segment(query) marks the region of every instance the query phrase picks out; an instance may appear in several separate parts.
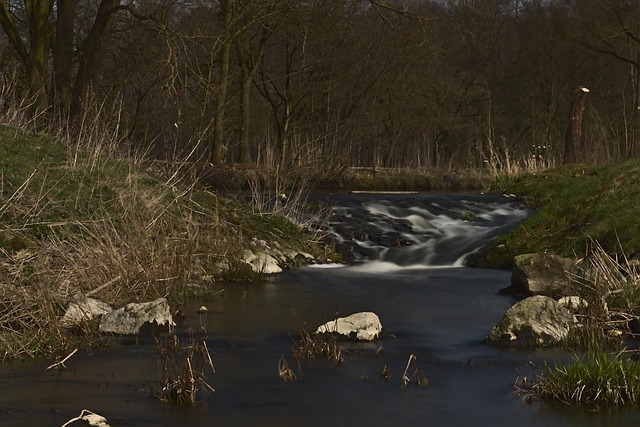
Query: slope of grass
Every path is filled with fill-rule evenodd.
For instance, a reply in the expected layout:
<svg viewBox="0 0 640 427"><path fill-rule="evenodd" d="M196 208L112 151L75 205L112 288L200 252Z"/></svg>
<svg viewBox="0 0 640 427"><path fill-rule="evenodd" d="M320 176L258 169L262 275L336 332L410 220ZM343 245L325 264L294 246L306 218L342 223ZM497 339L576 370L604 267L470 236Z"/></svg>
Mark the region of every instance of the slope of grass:
<svg viewBox="0 0 640 427"><path fill-rule="evenodd" d="M197 289L201 292L216 291L221 280L256 280L256 274L242 261L244 250L257 240L276 243L281 247L323 256L322 251L307 235L280 215L261 213L178 179L179 174L154 174L137 167L135 161L116 156L98 143L67 144L51 136L30 134L9 126L0 125L0 350L0 357L34 356L63 351L81 336L92 336L91 325L73 335L59 326L58 320L71 296L78 292L87 293L107 285L94 296L115 307L167 295L174 305Z"/></svg>
<svg viewBox="0 0 640 427"><path fill-rule="evenodd" d="M548 251L567 256L585 256L590 250L590 242L596 241L609 253L623 252L632 257L640 252L640 222L637 217L640 210L640 160L631 160L617 165L602 167L574 165L548 170L539 173L500 178L494 182L492 190L515 194L528 204L538 208L539 212L526 221L518 228L498 239L484 257L484 265L495 266L507 266L514 255L531 252Z"/></svg>

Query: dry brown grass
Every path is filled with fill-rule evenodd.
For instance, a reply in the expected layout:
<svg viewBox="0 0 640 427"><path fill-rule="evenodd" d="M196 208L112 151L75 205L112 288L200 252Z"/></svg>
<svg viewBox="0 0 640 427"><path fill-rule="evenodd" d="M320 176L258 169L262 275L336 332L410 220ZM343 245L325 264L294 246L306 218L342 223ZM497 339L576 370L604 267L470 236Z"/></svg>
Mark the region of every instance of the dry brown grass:
<svg viewBox="0 0 640 427"><path fill-rule="evenodd" d="M70 297L79 292L88 293L114 307L163 296L177 303L193 292L188 285L195 284L204 292L215 289L215 280L221 277L230 278L239 267L244 243L239 229L244 221L240 207L231 207L213 194L197 189L178 171L165 171L165 175L150 173L137 167L146 163L143 154L131 152L118 127L117 117L110 122L101 119L103 111L95 111L95 119L87 115L72 128L63 126L51 131L63 140L44 139L14 128L19 141L6 140L3 148L15 156L13 161L0 162L0 334L1 358L30 357L64 353L78 338L94 340L96 328L95 321L70 331L60 325L59 320ZM31 125L25 105L13 103L14 108L4 109L0 121L26 129ZM28 159L41 148L47 151L43 159ZM234 209L234 224L223 219ZM1 101L10 94L0 92ZM23 156L20 148L29 148Z"/></svg>
<svg viewBox="0 0 640 427"><path fill-rule="evenodd" d="M215 373L213 362L205 341L196 341L192 335L189 345L182 345L177 336L173 335L162 340L157 340L157 347L162 367L162 376L160 388L151 390L152 395L162 402L177 404L194 404L198 397L198 393L216 392L207 381L207 372Z"/></svg>
<svg viewBox="0 0 640 427"><path fill-rule="evenodd" d="M300 334L300 339L293 351L294 357L299 360L309 359L313 359L317 357L323 357L338 365L344 362L344 357L336 334L328 334L310 333L304 330Z"/></svg>

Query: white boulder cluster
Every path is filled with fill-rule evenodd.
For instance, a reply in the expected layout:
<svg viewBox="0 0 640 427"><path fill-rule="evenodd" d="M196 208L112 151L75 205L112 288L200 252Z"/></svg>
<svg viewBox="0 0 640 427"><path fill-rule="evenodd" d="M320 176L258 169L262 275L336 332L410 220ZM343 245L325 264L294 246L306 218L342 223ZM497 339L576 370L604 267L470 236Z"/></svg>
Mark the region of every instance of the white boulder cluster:
<svg viewBox="0 0 640 427"><path fill-rule="evenodd" d="M80 294L76 294L69 303L66 311L60 321L64 327L73 327L96 318L100 317L99 330L104 333L111 333L123 335L138 335L146 328L166 327L170 331L175 325L166 298L159 298L152 301L141 303L130 303L116 310L99 300Z"/></svg>

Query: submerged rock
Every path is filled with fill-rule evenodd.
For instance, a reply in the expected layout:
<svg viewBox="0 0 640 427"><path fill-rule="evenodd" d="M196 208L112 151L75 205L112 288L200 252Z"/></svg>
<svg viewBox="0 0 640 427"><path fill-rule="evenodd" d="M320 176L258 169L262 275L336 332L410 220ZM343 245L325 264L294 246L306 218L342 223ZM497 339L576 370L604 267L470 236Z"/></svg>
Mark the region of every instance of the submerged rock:
<svg viewBox="0 0 640 427"><path fill-rule="evenodd" d="M131 303L117 310L112 311L104 316L101 320L99 326L100 331L106 333L114 333L124 335L132 335L139 334L144 327L153 327L166 326L171 329L175 324L173 321L166 298L160 298L153 301L142 303Z"/></svg>
<svg viewBox="0 0 640 427"><path fill-rule="evenodd" d="M570 330L576 323L576 319L572 313L550 297L542 296L533 296L517 303L508 310L500 321L491 331L485 340L489 343L500 346L521 347L536 347L554 345L566 338Z"/></svg>
<svg viewBox="0 0 640 427"><path fill-rule="evenodd" d="M108 313L114 310L109 305L99 300L88 297L81 293L72 296L72 300L68 305L66 312L60 321L61 325L65 327L72 327Z"/></svg>
<svg viewBox="0 0 640 427"><path fill-rule="evenodd" d="M372 312L359 312L351 315L347 317L339 318L321 325L316 331L318 333L336 333L350 339L371 341L379 338L382 331L382 326L378 316Z"/></svg>

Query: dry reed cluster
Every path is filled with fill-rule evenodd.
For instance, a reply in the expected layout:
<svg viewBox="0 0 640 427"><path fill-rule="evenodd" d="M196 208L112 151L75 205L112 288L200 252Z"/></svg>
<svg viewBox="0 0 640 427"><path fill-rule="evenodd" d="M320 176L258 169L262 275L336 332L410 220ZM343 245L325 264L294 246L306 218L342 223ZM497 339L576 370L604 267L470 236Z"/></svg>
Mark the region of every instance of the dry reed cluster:
<svg viewBox="0 0 640 427"><path fill-rule="evenodd" d="M185 405L195 403L199 392L216 392L207 381L206 372L215 373L215 368L206 341L196 341L194 336L190 336L190 343L183 346L177 336L173 335L162 339L157 339L157 348L162 368L162 376L159 388L151 390L152 395L162 402Z"/></svg>
<svg viewBox="0 0 640 427"><path fill-rule="evenodd" d="M114 306L165 296L175 302L196 292L216 291L215 281L249 278L252 272L242 260L243 247L260 232L274 238L268 216L264 213L256 227L251 210L198 187L191 173L197 163L190 152L173 170L150 161L144 149L134 150L120 131L118 116L119 107L95 106L78 122L53 126L40 133L36 126L43 118L30 116L29 102L15 99L6 80L0 87L0 100L6 108L0 110L0 151L7 154L0 161L0 349L0 358L31 357L66 351L80 337L95 338L96 324L90 322L70 331L61 327L59 320L71 296L81 291ZM297 203L293 199L279 214L296 211Z"/></svg>

